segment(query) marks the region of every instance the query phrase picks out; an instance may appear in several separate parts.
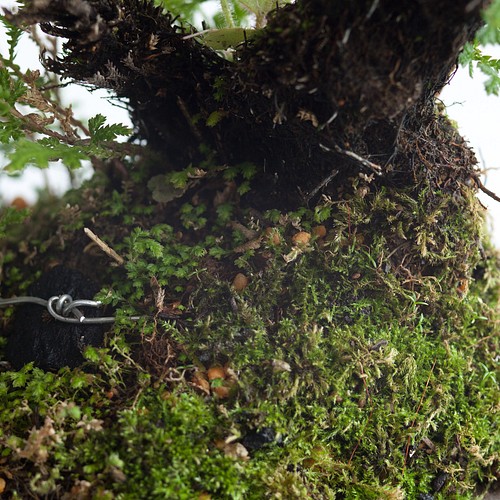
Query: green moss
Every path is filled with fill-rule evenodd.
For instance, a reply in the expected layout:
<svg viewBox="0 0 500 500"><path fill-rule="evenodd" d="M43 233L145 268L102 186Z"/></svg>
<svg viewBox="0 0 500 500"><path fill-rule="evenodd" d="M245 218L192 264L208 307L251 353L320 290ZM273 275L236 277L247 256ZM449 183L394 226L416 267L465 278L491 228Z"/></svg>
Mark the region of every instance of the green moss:
<svg viewBox="0 0 500 500"><path fill-rule="evenodd" d="M435 491L437 482L444 483L434 498L472 498L494 480L498 457L495 360L499 272L495 253L479 251L481 219L477 203L466 186L458 197L422 186L417 190L399 189L359 190L355 180L352 195L291 213L270 212L259 215L234 203L212 204L210 198L181 200L166 223L161 205L153 206L139 185L133 209L120 208L120 196L107 196L102 188L88 188L114 221L112 226L96 220L97 229L127 261L123 269L101 268L104 287L100 298L117 306L119 319L105 349L87 351L88 371L62 370L54 375L29 366L18 372L0 372L0 445L10 493L42 495L85 492L95 498L229 498L413 498ZM328 232L300 247L291 239L299 230L312 231L321 222ZM198 380L213 366L222 366L228 375L205 386ZM250 280L238 293L230 284L239 271ZM146 320L131 324L126 315L139 312ZM88 221L93 210L81 210L79 221ZM219 387L228 387L229 396L216 396ZM56 243L51 239L45 248L54 251ZM19 276L18 266L4 272Z"/></svg>

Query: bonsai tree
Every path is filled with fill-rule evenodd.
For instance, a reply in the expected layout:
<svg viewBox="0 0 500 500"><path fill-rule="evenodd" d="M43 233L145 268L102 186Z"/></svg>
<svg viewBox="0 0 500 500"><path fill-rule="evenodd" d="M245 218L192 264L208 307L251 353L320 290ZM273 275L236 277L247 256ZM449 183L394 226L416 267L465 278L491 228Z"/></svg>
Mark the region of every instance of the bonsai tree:
<svg viewBox="0 0 500 500"><path fill-rule="evenodd" d="M30 297L2 311L1 433L0 491L13 498L478 498L498 479L498 388L495 376L498 344L499 259L483 233L483 209L475 195L482 186L475 156L447 117L437 97L455 69L459 59L488 73L488 91L498 93L500 63L481 53L478 42L499 41L499 2L437 0L433 2L298 0L294 3L256 0L221 1L226 28L195 31L189 18L201 2L165 2L164 6L138 0L27 0L18 13L5 12L10 51L0 59L0 137L12 171L61 159L71 169L90 158L96 171L93 178L58 201L44 196L34 208L5 208L0 218L1 297ZM62 80L111 90L130 110L134 131L97 115L84 124L56 98ZM64 43L61 51L47 50L41 55L46 72L21 72L14 59L21 31L35 25ZM240 23L250 13L256 26L244 30Z"/></svg>

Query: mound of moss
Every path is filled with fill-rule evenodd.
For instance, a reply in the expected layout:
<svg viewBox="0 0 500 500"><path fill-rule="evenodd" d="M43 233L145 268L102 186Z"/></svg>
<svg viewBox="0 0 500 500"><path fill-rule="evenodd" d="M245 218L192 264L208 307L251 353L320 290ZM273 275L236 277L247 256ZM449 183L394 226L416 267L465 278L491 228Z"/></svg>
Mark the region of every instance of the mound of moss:
<svg viewBox="0 0 500 500"><path fill-rule="evenodd" d="M262 212L239 202L251 173L247 164L187 190L171 204L153 201L156 187L135 174L119 187L99 176L61 201L43 201L21 225L6 224L21 213L3 212L2 295L22 294L39 275L55 264L79 270L102 286L99 297L117 317L102 348L88 347L83 367L48 372L29 364L15 372L4 363L0 378L0 485L6 498L246 498L477 498L498 476L498 388L495 376L498 351L498 260L481 235L481 211L473 189L461 183L460 191L436 190L423 180L416 188L378 187L362 176L351 179L351 188L334 200L325 196L317 206L288 212L273 210ZM114 265L100 249L89 246L82 227L90 227L124 258L124 265ZM3 325L10 336L15 309L3 310ZM128 319L131 314L141 315L139 322Z"/></svg>

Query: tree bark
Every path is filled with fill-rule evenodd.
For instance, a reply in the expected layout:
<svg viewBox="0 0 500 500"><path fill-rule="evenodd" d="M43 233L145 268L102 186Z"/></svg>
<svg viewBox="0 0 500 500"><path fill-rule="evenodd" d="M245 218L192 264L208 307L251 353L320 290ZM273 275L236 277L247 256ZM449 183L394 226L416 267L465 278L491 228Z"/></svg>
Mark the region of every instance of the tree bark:
<svg viewBox="0 0 500 500"><path fill-rule="evenodd" d="M424 171L440 178L449 176L449 168L441 171L435 156L450 157L447 142L458 140L443 121L438 125L433 102L454 69L459 51L481 24L482 1L386 1L333 2L329 0L304 0L272 12L266 29L254 39L237 47L233 63L227 61L193 38L185 39L189 28L175 26L172 16L146 2L130 2L57 0L50 2L31 2L16 18L18 22L41 22L46 33L67 38L62 58L45 63L62 76L112 90L129 101L138 136L145 139L176 170L203 159L199 144L215 153L216 160L227 164L250 161L260 167L260 203L272 197L274 205L295 206L325 193L333 196L346 179L361 172L378 177L378 184L412 184ZM453 180L463 182L474 175L472 156L463 151L465 169L453 169ZM215 112L219 120L213 127L206 122ZM416 150L421 161L414 162Z"/></svg>

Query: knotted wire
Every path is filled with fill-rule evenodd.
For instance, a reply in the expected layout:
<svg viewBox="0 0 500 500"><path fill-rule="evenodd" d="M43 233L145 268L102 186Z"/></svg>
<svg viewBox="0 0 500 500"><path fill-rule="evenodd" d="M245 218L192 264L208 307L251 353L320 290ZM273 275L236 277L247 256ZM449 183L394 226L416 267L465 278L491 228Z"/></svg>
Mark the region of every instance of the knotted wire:
<svg viewBox="0 0 500 500"><path fill-rule="evenodd" d="M66 323L83 325L92 324L107 324L115 322L116 318L113 316L91 317L86 317L79 308L84 307L100 308L103 302L85 299L79 299L75 300L68 294L63 294L58 296L51 296L48 300L37 297L29 296L24 296L8 298L0 298L0 307L7 307L7 306L31 303L45 307L51 316L57 320ZM141 316L132 316L127 318L134 321L141 319Z"/></svg>

